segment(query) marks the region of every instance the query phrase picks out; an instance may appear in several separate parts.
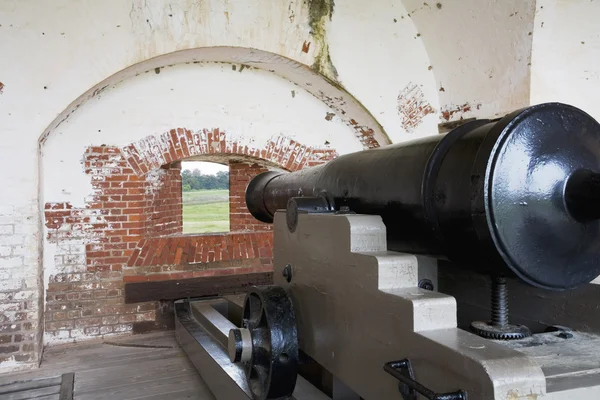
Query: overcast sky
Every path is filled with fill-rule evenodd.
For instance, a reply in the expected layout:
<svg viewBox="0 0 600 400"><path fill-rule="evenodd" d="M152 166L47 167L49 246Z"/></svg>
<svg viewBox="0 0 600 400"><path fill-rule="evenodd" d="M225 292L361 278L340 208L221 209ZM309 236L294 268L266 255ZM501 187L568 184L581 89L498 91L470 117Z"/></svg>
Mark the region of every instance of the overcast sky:
<svg viewBox="0 0 600 400"><path fill-rule="evenodd" d="M213 175L220 171L228 171L228 166L220 164L207 162L189 161L187 162L182 162L182 169L187 170L192 170L197 169L201 171L201 173L209 175Z"/></svg>

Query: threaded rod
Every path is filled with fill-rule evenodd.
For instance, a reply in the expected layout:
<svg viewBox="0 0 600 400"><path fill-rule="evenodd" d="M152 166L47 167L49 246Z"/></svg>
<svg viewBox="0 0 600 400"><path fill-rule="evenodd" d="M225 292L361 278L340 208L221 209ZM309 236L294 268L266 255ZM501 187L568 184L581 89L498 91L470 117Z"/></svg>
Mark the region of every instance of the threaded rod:
<svg viewBox="0 0 600 400"><path fill-rule="evenodd" d="M508 326L508 300L506 284L506 278L502 277L492 277L491 306L492 325L503 327Z"/></svg>

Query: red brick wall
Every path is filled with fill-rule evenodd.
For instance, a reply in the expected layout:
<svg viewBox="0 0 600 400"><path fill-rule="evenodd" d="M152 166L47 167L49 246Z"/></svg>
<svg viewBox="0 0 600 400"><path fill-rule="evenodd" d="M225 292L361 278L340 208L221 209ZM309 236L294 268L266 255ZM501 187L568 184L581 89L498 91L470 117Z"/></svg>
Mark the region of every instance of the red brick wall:
<svg viewBox="0 0 600 400"><path fill-rule="evenodd" d="M83 158L86 173L90 178L94 191L80 208L67 203L46 202L45 213L48 245L44 251L52 251L53 263L45 266L50 281L46 292L45 333L50 340L71 340L85 337L132 331L138 327L156 324L160 309L158 302L124 304L123 290L125 281L129 282L270 271L272 267L272 227L255 221L245 208L244 193L249 180L264 169L255 164L231 163L231 233L210 235L182 235L182 202L180 161L193 155L219 153L237 157L261 158L291 171L322 163L337 156L335 150L309 148L289 139L281 138L269 142L265 148L250 148L228 140L226 134L217 130L193 133L179 128L156 137L150 137L121 148L105 146L88 148Z"/></svg>
<svg viewBox="0 0 600 400"><path fill-rule="evenodd" d="M46 296L45 331L48 336L61 340L131 331L139 325L155 322L156 316L156 303L124 304L123 294L124 282L263 272L272 271L272 234L230 234L182 236L182 207L181 162L171 163L140 177L134 173L117 147L90 147L84 156L86 174L91 176L94 192L88 199L85 208L74 207L69 203L47 203L45 213L49 241L58 245L54 260L56 273L50 275ZM251 175L263 171L255 165L240 164L239 175L246 183ZM245 191L245 184L240 180L233 187Z"/></svg>
<svg viewBox="0 0 600 400"><path fill-rule="evenodd" d="M273 238L271 232L254 232L250 233L223 233L211 235L183 235L155 238L150 238L141 240L129 261L125 273L124 281L131 282L190 278L272 271L272 254Z"/></svg>
<svg viewBox="0 0 600 400"><path fill-rule="evenodd" d="M230 217L230 231L261 231L272 230L272 225L263 223L257 220L251 215L246 206L245 199L245 191L248 184L252 178L261 173L268 170L255 163L229 162L229 195Z"/></svg>
<svg viewBox="0 0 600 400"><path fill-rule="evenodd" d="M46 203L45 209L47 236L50 243L55 243L54 268L49 277L49 285L46 293L45 334L60 340L76 339L86 335L90 336L131 331L134 323L155 320L155 304L125 305L123 301L123 270L145 232L148 219L146 209L153 209L152 200L158 189L157 183L165 173L160 171L152 175L138 177L123 158L119 148L105 147L90 147L84 156L85 171L91 178L94 192L87 200L86 208L73 207L70 203Z"/></svg>
<svg viewBox="0 0 600 400"><path fill-rule="evenodd" d="M156 236L178 234L182 233L183 220L182 217L182 189L181 162L175 162L161 167L159 176L154 184L156 189L150 192L146 197L146 201L147 207L144 213L146 225L146 236Z"/></svg>

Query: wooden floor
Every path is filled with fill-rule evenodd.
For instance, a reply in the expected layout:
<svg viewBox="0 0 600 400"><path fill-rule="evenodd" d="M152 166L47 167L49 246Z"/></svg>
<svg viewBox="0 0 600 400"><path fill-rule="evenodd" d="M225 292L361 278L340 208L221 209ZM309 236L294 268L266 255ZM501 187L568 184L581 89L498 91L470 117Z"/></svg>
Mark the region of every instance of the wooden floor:
<svg viewBox="0 0 600 400"><path fill-rule="evenodd" d="M143 335L129 336L116 339L107 339L103 342L85 343L52 347L45 351L40 369L9 375L0 375L0 385L6 385L19 381L26 381L43 378L57 378L66 373L74 372L74 400L107 400L158 399L174 400L187 399L214 400L214 398L174 338L174 331ZM48 393L42 397L25 397L13 394L1 394L0 399L32 398L48 400L59 398L58 392ZM9 386L0 386L0 394L3 387Z"/></svg>

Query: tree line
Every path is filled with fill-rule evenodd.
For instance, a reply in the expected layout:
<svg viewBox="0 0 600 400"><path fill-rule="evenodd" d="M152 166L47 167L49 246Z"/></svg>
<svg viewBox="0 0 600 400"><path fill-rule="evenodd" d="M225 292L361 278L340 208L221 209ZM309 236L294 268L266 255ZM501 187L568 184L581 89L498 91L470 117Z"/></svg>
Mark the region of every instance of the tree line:
<svg viewBox="0 0 600 400"><path fill-rule="evenodd" d="M184 192L195 190L204 190L229 189L229 172L225 171L220 171L213 175L203 174L197 169L192 170L182 170L182 188Z"/></svg>

